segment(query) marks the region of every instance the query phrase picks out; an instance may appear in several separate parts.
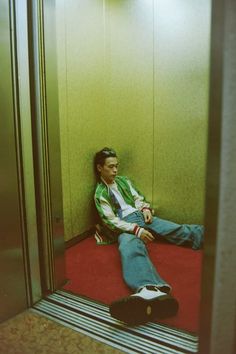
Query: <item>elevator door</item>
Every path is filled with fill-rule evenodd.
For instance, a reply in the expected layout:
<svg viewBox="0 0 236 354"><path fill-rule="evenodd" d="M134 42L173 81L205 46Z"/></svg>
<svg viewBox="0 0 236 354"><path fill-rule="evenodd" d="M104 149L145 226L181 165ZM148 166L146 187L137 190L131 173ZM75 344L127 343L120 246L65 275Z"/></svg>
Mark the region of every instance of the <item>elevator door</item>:
<svg viewBox="0 0 236 354"><path fill-rule="evenodd" d="M10 17L9 1L5 0L0 0L0 228L1 232L0 241L0 322L24 310L27 306L26 288L22 238L22 231L19 187L18 178L17 155L15 123L15 116L13 86L12 59Z"/></svg>

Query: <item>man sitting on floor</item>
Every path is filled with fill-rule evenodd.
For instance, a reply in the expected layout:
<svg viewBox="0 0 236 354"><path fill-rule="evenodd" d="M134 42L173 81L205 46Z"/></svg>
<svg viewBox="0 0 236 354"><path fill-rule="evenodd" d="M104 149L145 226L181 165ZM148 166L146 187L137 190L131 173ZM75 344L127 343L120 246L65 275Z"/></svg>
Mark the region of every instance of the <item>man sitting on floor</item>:
<svg viewBox="0 0 236 354"><path fill-rule="evenodd" d="M110 312L111 316L128 324L135 325L141 324L157 318L163 318L175 315L178 310L178 303L176 299L170 295L171 290L171 286L161 278L150 259L145 244L161 238L178 245L191 245L193 249L199 249L202 245L204 228L200 225L190 225L186 224L180 225L173 222L161 219L157 216L153 216L150 206L126 177L117 175L118 169L118 159L115 151L106 147L95 154L94 165L95 171L99 180L96 187L95 196L95 204L103 226L103 232L113 241L118 241L122 264L123 277L126 283L135 293L110 304Z"/></svg>

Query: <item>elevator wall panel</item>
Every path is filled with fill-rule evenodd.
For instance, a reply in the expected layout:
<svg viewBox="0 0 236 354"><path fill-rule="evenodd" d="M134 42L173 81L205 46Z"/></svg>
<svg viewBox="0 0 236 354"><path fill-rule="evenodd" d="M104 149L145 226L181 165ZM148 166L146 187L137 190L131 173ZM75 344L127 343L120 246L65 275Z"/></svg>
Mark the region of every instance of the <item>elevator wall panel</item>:
<svg viewBox="0 0 236 354"><path fill-rule="evenodd" d="M154 206L162 217L172 219L182 223L203 223L205 184L205 173L207 138L208 96L210 29L210 1L171 1L167 1L158 1L155 10L155 36L156 40L155 47L156 58L155 65L155 100L154 131Z"/></svg>
<svg viewBox="0 0 236 354"><path fill-rule="evenodd" d="M0 321L10 317L25 309L27 306L23 256L22 233L18 179L14 114L14 104L12 82L12 63L11 50L9 14L9 2L0 0L0 68L1 72L0 89L0 166L0 223L1 227L0 248L0 278L1 282L0 293Z"/></svg>
<svg viewBox="0 0 236 354"><path fill-rule="evenodd" d="M84 231L91 226L91 201L93 193L94 177L92 171L92 154L94 150L102 145L104 141L99 128L103 122L104 112L103 103L104 99L103 86L104 69L103 64L103 9L102 2L86 1L67 1L61 3L58 9L60 15L58 29L61 40L58 45L59 55L63 52L63 62L59 60L59 93L60 107L62 146L62 164L64 196L65 235L76 235Z"/></svg>
<svg viewBox="0 0 236 354"><path fill-rule="evenodd" d="M113 1L96 2L92 1L62 1L57 4L58 60L59 94L59 100L61 127L62 163L65 227L65 238L68 239L87 230L94 222L93 195L95 181L93 173L93 156L95 152L105 146L111 146L117 149L122 161L121 172L126 173L134 177L150 200L152 193L152 182L147 187L146 178L152 179L153 137L153 94L152 90L153 82L153 25L152 2L144 6L142 1L131 2ZM145 145L145 154L142 153Z"/></svg>
<svg viewBox="0 0 236 354"><path fill-rule="evenodd" d="M120 158L120 173L127 175L138 185L148 199L151 200L152 194L153 128L153 5L152 1L147 2L139 1L113 1L107 0L105 3L105 51L105 120L107 129L104 135L104 141L116 149Z"/></svg>

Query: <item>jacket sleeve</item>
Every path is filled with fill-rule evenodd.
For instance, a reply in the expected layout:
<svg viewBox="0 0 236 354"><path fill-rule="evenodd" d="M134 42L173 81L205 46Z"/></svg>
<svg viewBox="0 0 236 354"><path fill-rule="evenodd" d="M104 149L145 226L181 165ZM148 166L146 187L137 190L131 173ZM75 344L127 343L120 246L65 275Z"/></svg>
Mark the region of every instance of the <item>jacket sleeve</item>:
<svg viewBox="0 0 236 354"><path fill-rule="evenodd" d="M105 198L101 196L100 198L95 198L95 204L99 214L104 224L111 230L118 233L125 232L132 233L138 236L139 237L143 230L143 229L136 224L127 222L116 216L112 209L111 205L109 203Z"/></svg>
<svg viewBox="0 0 236 354"><path fill-rule="evenodd" d="M127 179L127 181L129 185L131 193L134 199L135 205L136 208L141 211L145 209L150 209L151 211L150 203L146 202L144 196L141 195L135 188L132 184L130 180Z"/></svg>

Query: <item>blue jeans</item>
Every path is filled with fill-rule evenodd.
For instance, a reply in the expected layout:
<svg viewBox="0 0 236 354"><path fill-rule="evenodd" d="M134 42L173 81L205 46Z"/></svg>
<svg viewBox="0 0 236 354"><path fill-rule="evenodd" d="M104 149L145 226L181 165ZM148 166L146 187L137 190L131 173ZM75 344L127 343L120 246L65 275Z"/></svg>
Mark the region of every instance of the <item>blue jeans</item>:
<svg viewBox="0 0 236 354"><path fill-rule="evenodd" d="M140 288L146 285L156 285L160 287L165 286L171 288L160 276L152 263L150 259L144 242L135 235L128 233L123 233L118 236L119 249L121 256L123 276L126 283L132 290L136 291ZM154 216L152 223L148 224L145 223L142 212L138 211L125 217L124 220L128 222L135 223L144 228L150 230L156 239L161 238L177 245L186 244L190 244L193 249L199 249L202 245L204 228L200 225L190 225L186 224L180 225Z"/></svg>

